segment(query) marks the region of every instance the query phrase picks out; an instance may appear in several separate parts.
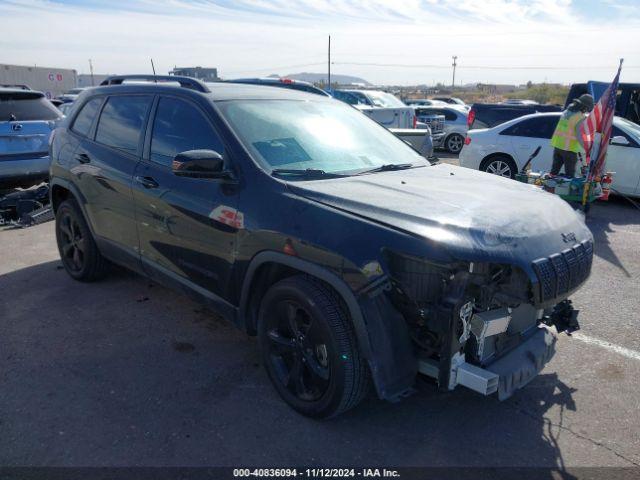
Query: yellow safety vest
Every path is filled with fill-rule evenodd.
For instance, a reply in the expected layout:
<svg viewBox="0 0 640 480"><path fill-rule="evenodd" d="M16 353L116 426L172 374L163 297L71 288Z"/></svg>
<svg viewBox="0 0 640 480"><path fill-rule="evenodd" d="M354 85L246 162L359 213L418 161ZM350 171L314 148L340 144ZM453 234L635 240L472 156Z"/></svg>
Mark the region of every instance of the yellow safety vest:
<svg viewBox="0 0 640 480"><path fill-rule="evenodd" d="M581 112L576 112L568 117L564 113L558 122L557 126L551 139L551 143L553 147L563 150L577 153L584 151L577 136L576 129L579 122L585 117Z"/></svg>

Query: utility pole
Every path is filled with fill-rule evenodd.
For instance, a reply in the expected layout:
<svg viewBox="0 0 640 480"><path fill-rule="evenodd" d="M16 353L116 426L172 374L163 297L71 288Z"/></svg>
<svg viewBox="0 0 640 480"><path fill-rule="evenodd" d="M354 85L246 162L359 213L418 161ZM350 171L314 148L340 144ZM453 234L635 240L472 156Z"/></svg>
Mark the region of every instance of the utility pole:
<svg viewBox="0 0 640 480"><path fill-rule="evenodd" d="M329 34L328 41L328 89L331 90L331 37Z"/></svg>
<svg viewBox="0 0 640 480"><path fill-rule="evenodd" d="M93 70L92 61L93 60L89 59L89 64L91 80L91 85L92 87L95 86L94 81L94 74Z"/></svg>
<svg viewBox="0 0 640 480"><path fill-rule="evenodd" d="M458 57L454 55L453 57L452 55L453 63L452 62L453 69L452 88L454 88L455 84L455 74L456 70L457 62L456 63Z"/></svg>

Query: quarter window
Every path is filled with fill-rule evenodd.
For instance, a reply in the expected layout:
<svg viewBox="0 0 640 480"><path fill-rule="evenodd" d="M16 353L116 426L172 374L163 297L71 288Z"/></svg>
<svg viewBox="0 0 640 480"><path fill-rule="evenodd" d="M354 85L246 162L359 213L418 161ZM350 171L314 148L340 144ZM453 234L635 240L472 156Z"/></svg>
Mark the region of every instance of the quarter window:
<svg viewBox="0 0 640 480"><path fill-rule="evenodd" d="M109 97L100 117L96 135L96 141L115 148L123 150L129 153L136 154L138 147L141 133L152 98L148 96L121 95Z"/></svg>
<svg viewBox="0 0 640 480"><path fill-rule="evenodd" d="M81 111L78 114L73 124L72 130L77 133L84 136L88 136L95 117L103 100L102 98L94 98L89 101L83 106Z"/></svg>
<svg viewBox="0 0 640 480"><path fill-rule="evenodd" d="M204 149L216 151L222 155L224 149L221 141L204 116L197 108L184 101L173 98L160 98L153 126L150 157L153 162L169 166L176 155L184 151Z"/></svg>

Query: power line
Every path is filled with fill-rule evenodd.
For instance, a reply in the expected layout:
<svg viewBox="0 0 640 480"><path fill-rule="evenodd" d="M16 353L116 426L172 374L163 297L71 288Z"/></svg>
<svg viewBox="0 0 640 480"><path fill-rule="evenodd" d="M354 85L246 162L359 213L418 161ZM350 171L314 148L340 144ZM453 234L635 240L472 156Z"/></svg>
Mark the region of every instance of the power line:
<svg viewBox="0 0 640 480"><path fill-rule="evenodd" d="M468 69L495 70L572 70L605 69L614 68L610 65L606 66L594 66L590 65L586 66L574 67L542 66L494 66L464 65L457 65L457 68ZM333 62L334 65L366 66L381 67L404 68L422 68L445 69L451 68L451 65L424 64L389 64L377 63L355 62ZM640 66L625 66L625 69L638 69Z"/></svg>

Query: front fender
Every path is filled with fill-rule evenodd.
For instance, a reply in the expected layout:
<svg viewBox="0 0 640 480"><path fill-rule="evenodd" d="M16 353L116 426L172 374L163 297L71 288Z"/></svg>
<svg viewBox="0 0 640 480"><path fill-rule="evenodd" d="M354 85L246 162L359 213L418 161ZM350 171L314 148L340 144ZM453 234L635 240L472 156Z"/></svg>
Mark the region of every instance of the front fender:
<svg viewBox="0 0 640 480"><path fill-rule="evenodd" d="M404 318L393 306L381 288L368 288L362 293L356 294L342 278L320 265L289 255L274 251L263 251L254 256L250 263L242 285L239 310L239 318L241 322L247 322L252 281L260 266L269 263L281 264L319 279L327 283L341 296L348 310L361 352L368 362L377 392L380 398L391 400L396 399L409 390L413 384L417 371L417 360L413 354L410 337ZM383 285L378 279L374 283Z"/></svg>

